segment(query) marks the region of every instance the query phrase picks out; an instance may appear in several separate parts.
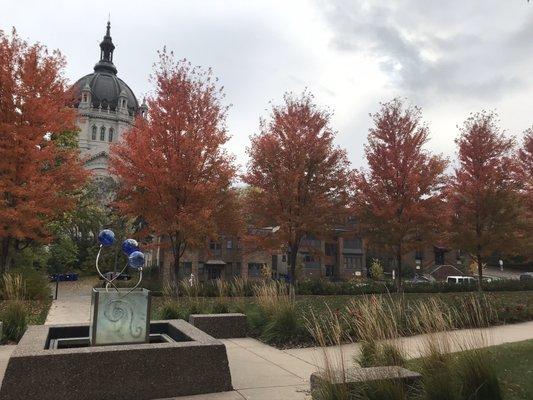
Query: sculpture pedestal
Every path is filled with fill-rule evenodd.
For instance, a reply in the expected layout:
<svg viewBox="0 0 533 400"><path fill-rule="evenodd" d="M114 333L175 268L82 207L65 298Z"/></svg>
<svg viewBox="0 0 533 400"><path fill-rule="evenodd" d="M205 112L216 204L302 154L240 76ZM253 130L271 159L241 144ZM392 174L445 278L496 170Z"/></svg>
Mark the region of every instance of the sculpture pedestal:
<svg viewBox="0 0 533 400"><path fill-rule="evenodd" d="M119 288L118 291L113 288L108 290L101 288L94 288L92 293L91 306L91 319L89 336L91 345L127 344L128 343L145 343L149 342L149 334L151 295L149 290L139 288L131 291L127 288Z"/></svg>
<svg viewBox="0 0 533 400"><path fill-rule="evenodd" d="M30 326L10 358L0 390L0 400L130 400L151 400L232 390L231 378L225 345L181 319L165 321L151 321L150 326L150 337L166 335L168 340L151 343L97 346L89 346L89 325ZM63 343L64 348L53 348L52 343Z"/></svg>

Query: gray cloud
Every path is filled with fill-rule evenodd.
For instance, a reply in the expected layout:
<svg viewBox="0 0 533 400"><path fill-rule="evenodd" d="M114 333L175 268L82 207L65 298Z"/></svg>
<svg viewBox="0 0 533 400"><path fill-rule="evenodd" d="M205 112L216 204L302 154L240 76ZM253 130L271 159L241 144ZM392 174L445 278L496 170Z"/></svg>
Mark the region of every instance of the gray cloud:
<svg viewBox="0 0 533 400"><path fill-rule="evenodd" d="M391 2L376 2L345 0L318 1L321 8L334 33L331 45L342 51L363 51L377 58L383 71L389 75L392 84L411 93L415 100L429 96L448 97L473 97L496 100L508 92L524 87L531 77L523 73L532 62L531 41L533 30L532 9L524 2L475 1L466 6L464 1L430 2L423 0L406 0ZM509 11L515 11L514 20L504 18Z"/></svg>

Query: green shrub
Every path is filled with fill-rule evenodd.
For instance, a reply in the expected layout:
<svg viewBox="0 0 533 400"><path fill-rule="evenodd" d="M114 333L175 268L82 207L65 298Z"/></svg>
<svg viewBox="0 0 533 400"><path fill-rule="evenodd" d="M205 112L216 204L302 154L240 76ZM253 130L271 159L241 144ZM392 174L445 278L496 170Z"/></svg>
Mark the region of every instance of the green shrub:
<svg viewBox="0 0 533 400"><path fill-rule="evenodd" d="M22 302L10 302L2 314L1 319L3 322L3 340L18 342L26 330L27 326L27 318L28 320L27 312Z"/></svg>
<svg viewBox="0 0 533 400"><path fill-rule="evenodd" d="M361 367L365 367L376 366L376 355L377 351L376 347L377 347L375 342L370 342L364 341L360 343L360 354L356 360Z"/></svg>
<svg viewBox="0 0 533 400"><path fill-rule="evenodd" d="M374 258L370 266L370 274L373 280L382 280L384 277L384 272L383 267L380 262L379 259Z"/></svg>
<svg viewBox="0 0 533 400"><path fill-rule="evenodd" d="M266 312L262 309L254 305L245 305L245 313L247 317L248 332L250 336L260 336L268 320Z"/></svg>
<svg viewBox="0 0 533 400"><path fill-rule="evenodd" d="M458 392L452 360L449 354L442 354L434 350L430 355L421 359L421 368L423 393L426 400L458 400Z"/></svg>
<svg viewBox="0 0 533 400"><path fill-rule="evenodd" d="M160 318L165 320L170 319L182 319L183 312L182 311L177 303L172 301L167 301L161 308L160 314L161 312Z"/></svg>
<svg viewBox="0 0 533 400"><path fill-rule="evenodd" d="M49 298L51 294L47 276L43 273L31 267L21 267L17 268L14 268L4 275L0 284L0 296L6 300L45 300Z"/></svg>
<svg viewBox="0 0 533 400"><path fill-rule="evenodd" d="M460 391L460 399L467 400L502 400L500 384L494 367L489 355L486 350L481 349L464 352L458 355L456 362L456 370Z"/></svg>
<svg viewBox="0 0 533 400"><path fill-rule="evenodd" d="M399 349L393 345L388 343L377 343L373 341L365 341L360 343L360 355L356 360L360 365L362 367L385 366L405 366L406 362L405 358Z"/></svg>
<svg viewBox="0 0 533 400"><path fill-rule="evenodd" d="M295 307L291 305L286 307L281 307L275 310L269 317L261 333L261 337L265 342L286 345L300 341L307 331L304 327L299 317Z"/></svg>
<svg viewBox="0 0 533 400"><path fill-rule="evenodd" d="M212 306L211 312L215 314L220 314L229 313L229 307L228 303L222 300L217 300L219 301L214 302Z"/></svg>

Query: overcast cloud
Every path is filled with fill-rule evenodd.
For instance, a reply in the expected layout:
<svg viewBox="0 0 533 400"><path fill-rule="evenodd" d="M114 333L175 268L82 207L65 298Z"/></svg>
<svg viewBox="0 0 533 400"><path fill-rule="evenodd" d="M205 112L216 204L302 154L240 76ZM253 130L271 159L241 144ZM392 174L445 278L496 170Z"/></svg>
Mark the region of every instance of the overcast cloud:
<svg viewBox="0 0 533 400"><path fill-rule="evenodd" d="M225 88L228 103L232 103L228 123L232 138L228 146L241 165L246 162L245 149L250 134L256 132L260 115L266 115L270 100L279 103L284 91L300 92L306 88L313 92L318 102L334 111L333 127L338 131L337 144L347 148L350 159L356 167L364 166L363 149L370 121L368 113L377 111L380 102L399 95L422 107L425 119L431 127L431 150L453 156L457 127L470 113L483 109L494 109L500 114L502 126L510 133L518 136L533 123L533 4L523 0L450 0L443 2L420 0L361 1L353 0L318 0L252 1L248 0L176 1L55 1L3 0L0 18L0 29L9 30L14 25L23 37L60 49L67 58L67 75L72 82L91 71L99 56L98 45L104 35L107 18L111 13L112 35L116 47L114 59L120 77L128 83L140 100L150 89L148 79L158 49L165 45L180 58L187 58L194 64L212 68Z"/></svg>

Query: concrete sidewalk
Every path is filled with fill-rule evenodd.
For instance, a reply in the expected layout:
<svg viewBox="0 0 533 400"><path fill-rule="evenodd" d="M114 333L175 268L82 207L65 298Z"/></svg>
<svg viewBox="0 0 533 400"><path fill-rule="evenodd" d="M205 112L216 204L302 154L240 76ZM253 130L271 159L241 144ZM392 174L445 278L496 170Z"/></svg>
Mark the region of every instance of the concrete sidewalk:
<svg viewBox="0 0 533 400"><path fill-rule="evenodd" d="M85 278L78 281L70 282L59 282L58 300L53 300L45 322L46 325L61 324L84 323L89 323L90 319L90 308L92 291L92 287L97 283L97 279ZM51 283L52 289L55 293L55 283Z"/></svg>

